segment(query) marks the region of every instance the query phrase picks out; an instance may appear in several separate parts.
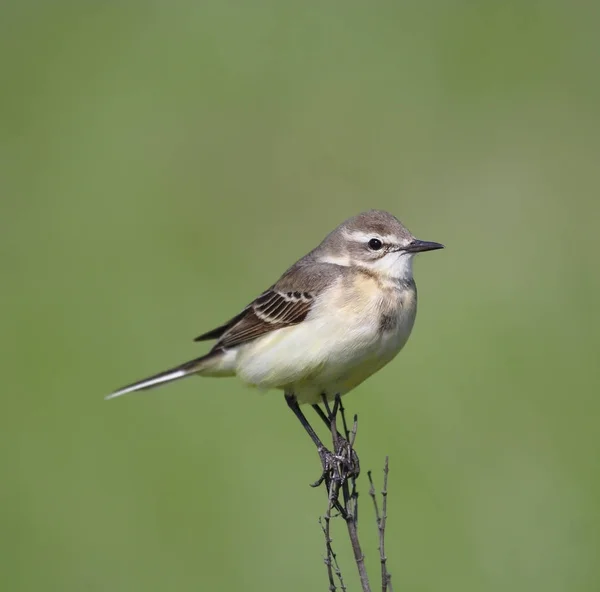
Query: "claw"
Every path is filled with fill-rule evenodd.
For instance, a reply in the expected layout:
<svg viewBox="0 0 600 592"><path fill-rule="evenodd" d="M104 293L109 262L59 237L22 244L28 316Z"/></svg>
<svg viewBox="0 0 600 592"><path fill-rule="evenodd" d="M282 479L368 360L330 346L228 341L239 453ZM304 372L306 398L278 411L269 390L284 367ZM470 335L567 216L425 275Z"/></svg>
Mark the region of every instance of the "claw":
<svg viewBox="0 0 600 592"><path fill-rule="evenodd" d="M318 451L321 461L323 471L321 475L318 480L311 484L311 487L316 487L320 486L325 481L328 488L329 488L330 479L329 477L333 467L331 459L336 457L328 450L324 448L320 448Z"/></svg>
<svg viewBox="0 0 600 592"><path fill-rule="evenodd" d="M325 471L323 471L323 473L321 475L315 482L311 483L310 484L311 487L314 488L318 487L326 480L327 476Z"/></svg>

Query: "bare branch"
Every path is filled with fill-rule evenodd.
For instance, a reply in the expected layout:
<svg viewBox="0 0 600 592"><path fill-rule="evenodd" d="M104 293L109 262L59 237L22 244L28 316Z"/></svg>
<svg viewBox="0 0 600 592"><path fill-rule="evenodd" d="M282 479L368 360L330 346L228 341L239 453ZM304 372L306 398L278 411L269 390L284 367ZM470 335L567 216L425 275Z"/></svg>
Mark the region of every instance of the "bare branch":
<svg viewBox="0 0 600 592"><path fill-rule="evenodd" d="M326 513L323 517L319 519L325 537L326 547L326 556L324 561L327 567L329 582L329 591L334 592L337 590L334 575L338 577L341 592L347 591L343 578L335 553L332 546L332 540L330 534L330 529L331 511L333 507L334 483L330 483L329 497L329 501Z"/></svg>
<svg viewBox="0 0 600 592"><path fill-rule="evenodd" d="M325 563L327 567L330 592L336 592L336 577L342 591L346 590L335 554L332 548L332 540L330 532L332 510L337 510L345 521L360 579L362 592L371 592L365 561L357 530L358 496L356 481L360 471L359 458L354 448L358 427L358 418L354 415L352 426L348 426L343 405L338 394L331 406L324 396L322 402L325 412L317 405L313 405L319 416L330 429L333 447L332 451L320 449L320 454L323 467L323 473L320 481L326 484L328 495L328 503L327 510L320 522L326 540L326 552ZM373 502L379 536L379 549L381 568L381 592L392 592L391 575L387 569L387 558L385 552L385 532L387 517L387 489L389 469L389 459L386 455L385 462L381 506L379 505L371 472L367 472L370 485L369 494ZM343 436L337 431L337 413L341 415Z"/></svg>
<svg viewBox="0 0 600 592"><path fill-rule="evenodd" d="M345 467L342 482L342 489L344 504L344 511L342 515L346 522L349 536L360 579L363 592L371 592L370 584L367 573L362 550L358 536L357 523L358 496L356 492L355 481L359 471L358 457L353 447L357 430L357 417L355 416L352 430L349 434L340 395L335 398L336 405L340 407L345 434L347 438L336 453L342 457ZM332 415L332 434L335 434L334 442L337 438L337 430L335 430L335 417ZM352 482L352 490L351 492L348 483L349 478Z"/></svg>
<svg viewBox="0 0 600 592"><path fill-rule="evenodd" d="M369 494L372 499L376 518L377 527L379 528L381 519L377 500L375 488L372 476L372 471L369 470L367 473L370 485Z"/></svg>
<svg viewBox="0 0 600 592"><path fill-rule="evenodd" d="M387 558L385 552L385 531L387 515L387 485L389 469L389 457L386 455L384 466L384 475L383 488L381 492L382 496L382 511L380 515L374 483L372 477L372 472L368 470L368 477L370 484L369 494L372 499L374 508L379 535L379 545L381 568L381 574L382 592L393 592L391 581L391 575L387 569Z"/></svg>
<svg viewBox="0 0 600 592"><path fill-rule="evenodd" d="M326 545L326 555L324 559L324 562L327 568L329 583L328 591L332 592L336 592L337 588L335 581L333 569L333 551L331 546L330 529L329 525L330 517L327 513L324 517L318 519L324 534Z"/></svg>
<svg viewBox="0 0 600 592"><path fill-rule="evenodd" d="M343 405L341 397L339 397L339 400L340 414L342 418L344 433L346 440L350 442L350 435L347 424L345 414L345 409ZM356 421L356 417L355 415L355 419Z"/></svg>
<svg viewBox="0 0 600 592"><path fill-rule="evenodd" d="M391 575L387 569L387 557L385 553L385 532L387 516L387 490L389 467L389 458L386 454L384 466L384 471L383 488L381 492L382 496L382 512L380 526L380 550L382 577L382 592L393 592L391 581Z"/></svg>
<svg viewBox="0 0 600 592"><path fill-rule="evenodd" d="M363 592L371 592L369 581L364 561L364 556L359 542L356 523L354 516L348 512L346 520L348 531L354 555L356 561Z"/></svg>

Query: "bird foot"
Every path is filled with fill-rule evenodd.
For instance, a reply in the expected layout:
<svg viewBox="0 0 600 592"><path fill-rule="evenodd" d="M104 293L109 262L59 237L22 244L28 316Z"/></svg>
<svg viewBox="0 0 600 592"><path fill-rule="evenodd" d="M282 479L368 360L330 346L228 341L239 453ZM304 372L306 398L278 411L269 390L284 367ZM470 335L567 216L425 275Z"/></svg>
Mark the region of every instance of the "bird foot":
<svg viewBox="0 0 600 592"><path fill-rule="evenodd" d="M336 444L335 451L333 452L323 447L318 449L319 454L322 466L322 473L318 480L311 484L312 487L319 487L324 481L329 491L332 482L338 488L349 479L358 477L360 470L360 465L358 456L356 452L345 438L338 437Z"/></svg>

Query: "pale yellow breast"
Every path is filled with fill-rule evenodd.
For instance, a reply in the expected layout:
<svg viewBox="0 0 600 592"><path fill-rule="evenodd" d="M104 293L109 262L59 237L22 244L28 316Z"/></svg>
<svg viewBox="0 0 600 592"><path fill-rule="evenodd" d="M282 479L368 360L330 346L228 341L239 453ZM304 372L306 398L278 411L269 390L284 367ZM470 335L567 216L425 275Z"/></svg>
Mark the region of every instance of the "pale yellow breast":
<svg viewBox="0 0 600 592"><path fill-rule="evenodd" d="M340 280L318 299L306 320L298 325L276 331L241 349L238 359L238 375L247 382L265 388L279 388L306 393L305 401L326 391L347 392L389 362L403 346L411 331L416 310L416 293L412 290L405 290L392 283L386 284L367 274L357 274Z"/></svg>
<svg viewBox="0 0 600 592"><path fill-rule="evenodd" d="M352 365L348 366L340 377L340 385L336 387L347 392L362 382L393 359L406 343L412 330L416 315L417 299L415 287L398 286L394 283L385 284L380 281L376 287L371 286L364 292L370 296L369 309L375 309L374 317L372 321L372 343Z"/></svg>

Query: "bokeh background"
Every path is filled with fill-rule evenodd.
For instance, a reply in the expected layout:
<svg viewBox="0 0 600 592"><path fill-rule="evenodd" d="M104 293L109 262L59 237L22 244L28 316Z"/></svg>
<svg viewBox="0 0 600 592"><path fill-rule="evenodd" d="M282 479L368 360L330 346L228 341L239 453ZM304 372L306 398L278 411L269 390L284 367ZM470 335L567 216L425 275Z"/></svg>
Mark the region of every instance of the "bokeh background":
<svg viewBox="0 0 600 592"><path fill-rule="evenodd" d="M397 591L594 591L600 589L600 437L599 200L600 108L598 4L566 1L401 2L64 2L7 2L0 8L0 228L2 360L0 581L2 589L20 591L327 590L319 517L324 511L324 493L308 488L319 469L314 449L278 394L260 395L230 380L188 380L151 393L104 403L103 396L118 386L201 354L206 348L190 339L230 317L345 218L372 207L392 210L418 237L446 243L447 250L418 257L416 269L421 305L413 337L400 357L346 398L348 409L361 417L358 443L363 469L372 468L380 481L384 455L390 454L388 556ZM379 572L375 530L363 475L360 529L374 586ZM342 522L333 534L350 591L359 589Z"/></svg>

